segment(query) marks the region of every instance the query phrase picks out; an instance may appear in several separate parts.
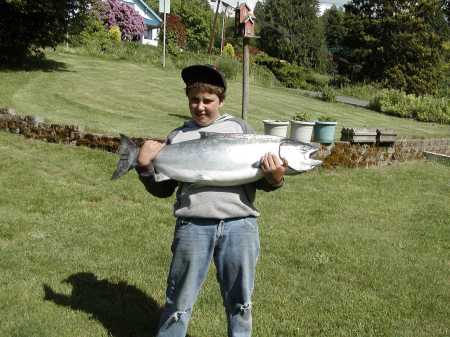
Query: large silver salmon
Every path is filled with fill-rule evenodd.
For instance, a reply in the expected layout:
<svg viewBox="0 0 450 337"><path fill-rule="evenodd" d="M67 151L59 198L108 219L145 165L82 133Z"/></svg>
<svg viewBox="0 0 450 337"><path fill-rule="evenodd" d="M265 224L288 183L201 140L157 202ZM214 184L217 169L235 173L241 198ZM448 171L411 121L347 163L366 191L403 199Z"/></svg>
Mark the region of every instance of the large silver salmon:
<svg viewBox="0 0 450 337"><path fill-rule="evenodd" d="M249 134L200 133L202 138L164 146L152 163L155 171L155 178L158 182L170 178L179 181L211 186L231 186L244 184L259 180L263 176L260 166L260 159L266 153L270 152L276 154L281 158L286 159L288 163L288 169L286 174L296 174L310 170L323 163L319 160L312 159L311 155L318 151L318 148L308 144L274 136ZM137 145L126 136L121 135L121 142L119 150L120 158L112 179L118 178L137 166L137 160L139 149Z"/></svg>

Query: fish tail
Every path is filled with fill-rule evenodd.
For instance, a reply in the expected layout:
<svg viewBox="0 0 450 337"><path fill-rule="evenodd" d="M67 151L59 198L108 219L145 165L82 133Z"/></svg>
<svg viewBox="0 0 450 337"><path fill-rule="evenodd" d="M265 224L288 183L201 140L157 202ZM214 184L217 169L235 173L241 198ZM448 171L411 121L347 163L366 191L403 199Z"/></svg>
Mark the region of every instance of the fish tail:
<svg viewBox="0 0 450 337"><path fill-rule="evenodd" d="M139 148L131 139L121 133L120 136L121 138L118 153L121 156L117 164L117 167L113 174L111 178L113 180L118 179L129 171L137 166L137 160L139 152Z"/></svg>

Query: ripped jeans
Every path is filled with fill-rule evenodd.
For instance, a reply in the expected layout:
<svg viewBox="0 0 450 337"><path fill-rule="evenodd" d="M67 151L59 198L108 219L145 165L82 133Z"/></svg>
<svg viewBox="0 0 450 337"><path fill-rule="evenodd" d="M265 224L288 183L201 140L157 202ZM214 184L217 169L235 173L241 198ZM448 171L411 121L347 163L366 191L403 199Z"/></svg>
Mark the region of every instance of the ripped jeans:
<svg viewBox="0 0 450 337"><path fill-rule="evenodd" d="M253 290L256 265L259 253L259 234L256 218L250 217L219 220L194 218L186 219L178 218L176 225L172 249L173 256L168 277L166 295L166 304L160 322L159 332L156 337L186 337L190 315L200 289L207 275L209 266L213 258L217 271L217 277L220 287L228 323L228 337L250 337L252 327L251 304L251 297Z"/></svg>

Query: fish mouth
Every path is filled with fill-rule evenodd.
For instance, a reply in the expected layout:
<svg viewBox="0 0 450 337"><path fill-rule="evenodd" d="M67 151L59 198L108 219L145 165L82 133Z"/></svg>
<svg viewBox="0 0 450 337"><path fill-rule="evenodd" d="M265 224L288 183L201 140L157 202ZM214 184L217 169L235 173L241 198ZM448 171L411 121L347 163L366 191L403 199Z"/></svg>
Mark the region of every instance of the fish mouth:
<svg viewBox="0 0 450 337"><path fill-rule="evenodd" d="M309 159L308 164L312 166L313 167L319 166L322 164L322 160L320 160L320 155L319 148L316 148L312 150L309 155Z"/></svg>
<svg viewBox="0 0 450 337"><path fill-rule="evenodd" d="M319 148L314 148L316 149L311 150L309 154L309 158L314 160L318 160L320 159L319 156L320 158Z"/></svg>

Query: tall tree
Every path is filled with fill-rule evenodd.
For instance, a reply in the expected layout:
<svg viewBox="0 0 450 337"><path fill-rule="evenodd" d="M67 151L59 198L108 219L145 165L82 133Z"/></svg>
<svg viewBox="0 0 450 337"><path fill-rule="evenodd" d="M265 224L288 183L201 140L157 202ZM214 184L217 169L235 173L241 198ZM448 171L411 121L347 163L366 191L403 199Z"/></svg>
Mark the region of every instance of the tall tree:
<svg viewBox="0 0 450 337"><path fill-rule="evenodd" d="M284 59L290 62L309 67L322 68L325 62L325 45L323 27L318 17L319 8L319 4L318 0L303 0L299 1L285 0L267 0L262 4L258 5L256 12L257 19L260 23L261 29L259 33L261 37L260 42L260 48L272 56Z"/></svg>
<svg viewBox="0 0 450 337"><path fill-rule="evenodd" d="M433 18L442 13L441 0L354 0L346 5L345 26L348 32L343 42L344 48L341 55L339 66L340 72L349 75L352 79L360 81L367 80L383 81L389 86L420 95L435 92L440 78L439 68L440 68L442 45L442 38L432 26Z"/></svg>
<svg viewBox="0 0 450 337"><path fill-rule="evenodd" d="M339 10L334 4L331 8L327 9L321 17L325 28L325 38L328 49L332 54L338 53L342 48L342 42L346 34L346 30L344 24L344 13L343 9L339 8Z"/></svg>

